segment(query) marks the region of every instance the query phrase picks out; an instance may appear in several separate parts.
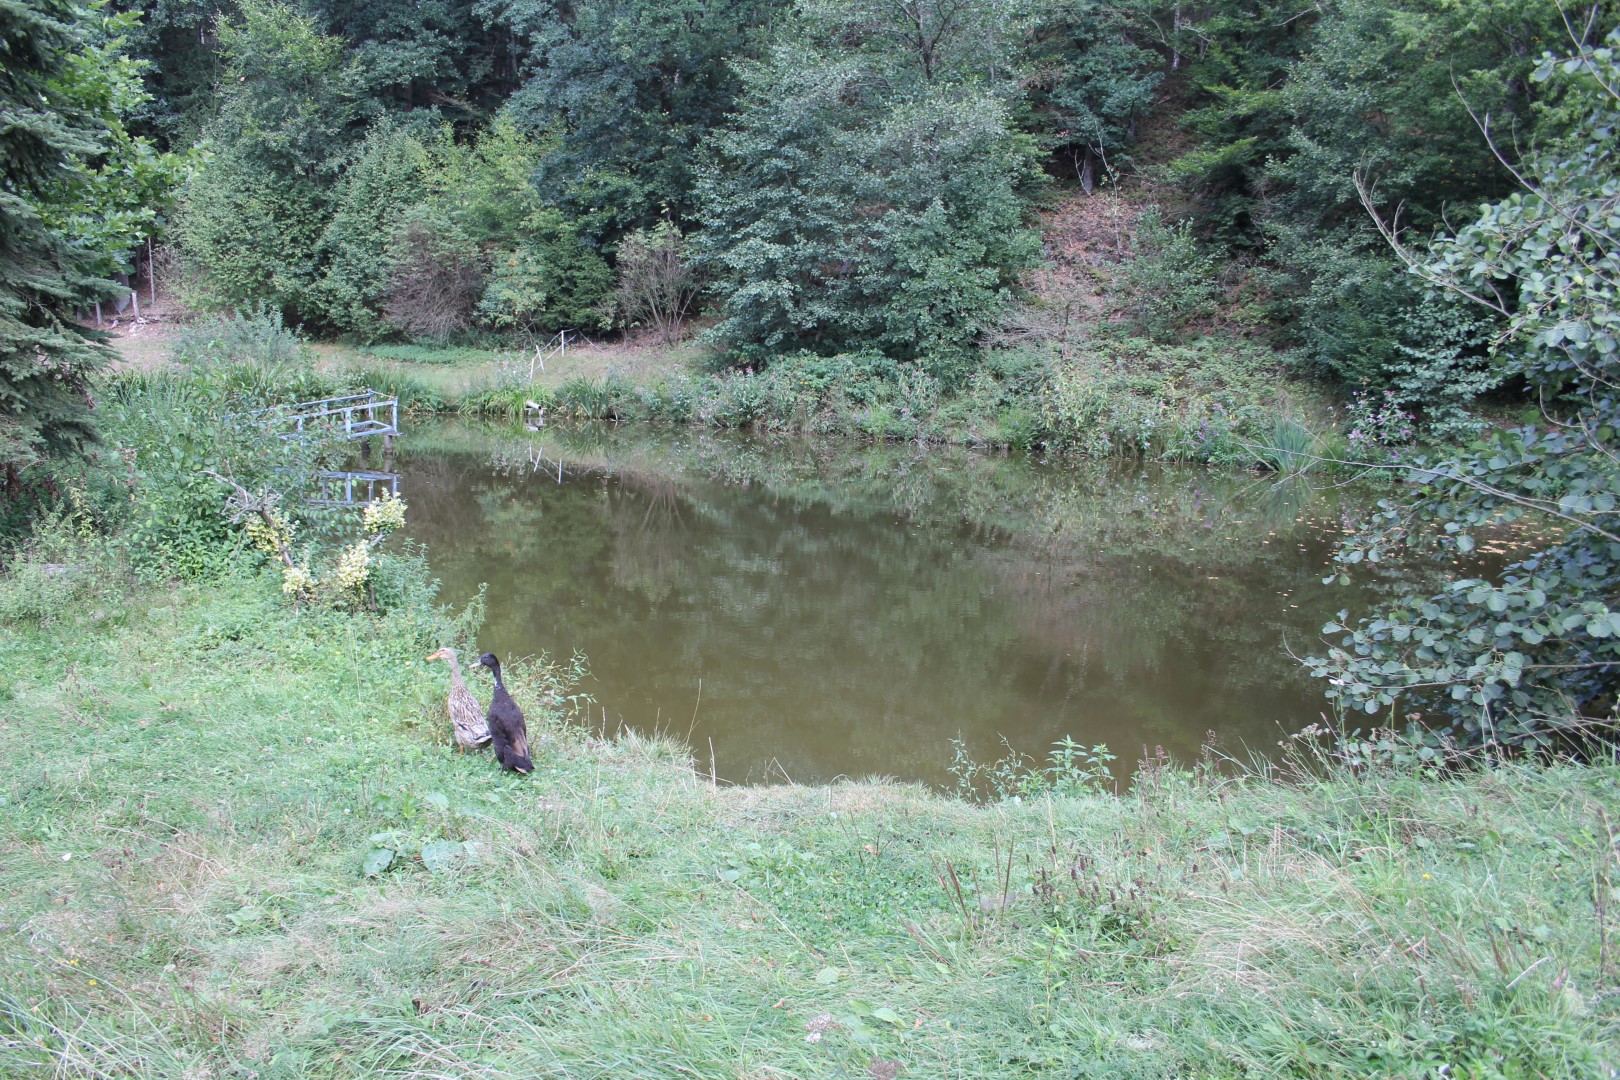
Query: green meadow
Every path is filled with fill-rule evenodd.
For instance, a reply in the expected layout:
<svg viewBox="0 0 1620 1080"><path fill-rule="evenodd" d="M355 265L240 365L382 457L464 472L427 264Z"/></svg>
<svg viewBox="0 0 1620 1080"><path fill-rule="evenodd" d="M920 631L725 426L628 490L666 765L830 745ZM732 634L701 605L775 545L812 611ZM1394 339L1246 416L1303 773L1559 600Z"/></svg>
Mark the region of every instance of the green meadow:
<svg viewBox="0 0 1620 1080"><path fill-rule="evenodd" d="M1596 1077L1620 1068L1616 867L1620 765L1495 765L1443 775L1402 764L1350 769L1302 737L1272 766L1142 761L1124 794L1072 785L979 804L879 778L819 787L717 786L678 743L591 727L573 694L574 663L511 657L509 683L529 717L536 772L521 778L451 746L444 714L447 672L422 660L436 646L472 644L478 606L453 618L424 585L384 615L290 604L273 573L240 569L203 585L148 581L102 541L61 536L18 557L0 587L0 754L0 1075L202 1077Z"/></svg>

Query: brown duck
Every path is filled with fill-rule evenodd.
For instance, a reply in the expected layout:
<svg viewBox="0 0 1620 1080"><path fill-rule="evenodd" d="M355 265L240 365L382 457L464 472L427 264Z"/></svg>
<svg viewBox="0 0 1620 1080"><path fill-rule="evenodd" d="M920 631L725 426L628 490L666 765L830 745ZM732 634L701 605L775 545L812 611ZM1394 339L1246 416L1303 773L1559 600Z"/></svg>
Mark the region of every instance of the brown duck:
<svg viewBox="0 0 1620 1080"><path fill-rule="evenodd" d="M445 647L428 656L426 661L445 660L451 667L451 688L448 698L447 705L454 741L462 751L479 748L491 742L491 735L482 711L463 679L456 652L453 648Z"/></svg>
<svg viewBox="0 0 1620 1080"><path fill-rule="evenodd" d="M491 652L480 656L478 663L490 669L494 678L494 690L487 716L487 723L495 754L503 768L526 774L534 770L528 748L525 718L521 710L505 688L501 677L499 659Z"/></svg>

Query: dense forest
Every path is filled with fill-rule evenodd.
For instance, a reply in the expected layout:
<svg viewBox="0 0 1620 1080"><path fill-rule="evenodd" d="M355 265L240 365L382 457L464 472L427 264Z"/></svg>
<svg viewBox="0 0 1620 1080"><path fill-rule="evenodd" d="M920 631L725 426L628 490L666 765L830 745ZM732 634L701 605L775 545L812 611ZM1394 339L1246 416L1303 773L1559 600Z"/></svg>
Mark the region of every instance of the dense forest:
<svg viewBox="0 0 1620 1080"><path fill-rule="evenodd" d="M1485 358L1501 320L1435 293L1391 252L1367 207L1420 237L1515 191L1515 166L1580 137L1595 91L1579 71L1537 76L1543 57L1601 44L1603 5L1577 10L1546 2L1367 0L1318 4L934 0L434 3L162 2L9 4L7 41L37 52L8 59L8 104L25 109L43 91L52 128L18 134L69 154L67 173L41 182L31 203L84 254L83 273L142 272L148 238L173 254L190 300L201 309L269 308L320 336L423 339L622 328L655 318L618 286L626 272L688 274L710 329L730 363L759 366L785 354L877 354L961 382L1029 301L1028 273L1045 259L1038 212L1071 191L1130 190L1138 282L1129 322L1149 337L1184 338L1218 327L1267 332L1301 369L1347 387L1396 390L1396 400L1444 423L1503 377ZM16 146L7 188L29 184L43 148ZM637 257L673 249L673 262Z"/></svg>
<svg viewBox="0 0 1620 1080"><path fill-rule="evenodd" d="M1535 733L1548 715L1604 715L1612 706L1620 537L1615 533L1616 135L1620 78L1608 5L1565 7L1551 0L1213 0L1209 2L994 0L433 0L408 7L367 1L4 0L0 226L0 452L8 500L54 487L49 463L71 460L96 438L92 375L109 354L83 315L101 300L157 277L193 311L242 314L332 340L527 345L560 331L699 339L724 401L695 407L683 392L640 398L646 408L738 426L797 423L832 397L868 404L863 434L923 440L919 413L962 417L963 442L1283 467L1327 459L1374 469L1418 467L1410 493L1340 553L1348 568L1396 547L1469 553L1474 533L1531 513L1553 527L1551 546L1500 578L1401 601L1313 662L1344 705L1387 709L1402 686L1447 687L1477 729L1499 703Z"/></svg>
<svg viewBox="0 0 1620 1080"><path fill-rule="evenodd" d="M1046 259L1038 212L1071 191L1130 190L1135 283L1122 320L1146 337L1180 341L1215 329L1265 335L1299 369L1349 389L1392 391L1394 404L1445 430L1508 375L1487 357L1504 320L1408 274L1374 219L1421 237L1515 191L1521 163L1579 140L1599 92L1580 71L1538 74L1543 57L1601 44L1603 5L1569 11L1552 2L1358 0L1311 5L943 0L439 3L416 5L240 3L8 4L8 107L39 112L8 144L8 183L77 253L63 268L81 293L93 277L143 272L150 239L172 255L190 302L203 309L270 308L314 334L367 340L612 331L702 309L728 363L761 366L784 354L881 355L958 385L984 364L986 344L1031 338L1029 273Z"/></svg>

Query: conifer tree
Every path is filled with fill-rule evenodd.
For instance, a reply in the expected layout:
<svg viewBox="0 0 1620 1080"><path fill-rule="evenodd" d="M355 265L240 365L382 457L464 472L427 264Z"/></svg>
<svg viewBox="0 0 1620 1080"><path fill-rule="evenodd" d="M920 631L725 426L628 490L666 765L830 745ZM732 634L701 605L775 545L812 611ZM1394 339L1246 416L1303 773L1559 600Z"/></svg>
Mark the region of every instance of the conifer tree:
<svg viewBox="0 0 1620 1080"><path fill-rule="evenodd" d="M70 75L70 60L82 44L83 10L69 0L0 0L0 225L0 497L14 498L25 488L24 470L48 457L74 454L94 439L87 379L109 354L100 335L76 325L75 310L107 294L112 286L94 276L95 253L81 249L45 224L40 211L75 163L98 152L99 138L57 83Z"/></svg>

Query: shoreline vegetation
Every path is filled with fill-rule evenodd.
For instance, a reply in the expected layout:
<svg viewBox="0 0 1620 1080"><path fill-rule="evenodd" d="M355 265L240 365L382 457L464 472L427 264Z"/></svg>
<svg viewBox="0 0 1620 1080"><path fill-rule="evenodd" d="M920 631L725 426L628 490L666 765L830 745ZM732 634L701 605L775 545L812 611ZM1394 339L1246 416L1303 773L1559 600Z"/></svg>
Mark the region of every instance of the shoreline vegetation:
<svg viewBox="0 0 1620 1080"><path fill-rule="evenodd" d="M0 787L0 1071L8 1075L334 1077L523 1076L1347 1076L1592 1077L1620 1070L1620 960L1614 940L1620 766L1609 753L1577 766L1532 756L1437 765L1426 748L1301 733L1267 766L1218 757L1175 763L1150 747L1072 750L1053 770L998 776L996 762L956 764L992 786L981 803L875 777L808 788L719 786L677 741L580 723L577 663L514 657L509 680L532 725L536 774L520 780L448 744L442 673L421 658L444 644L471 649L483 607L443 608L420 547L355 543L328 569L346 533L342 521L269 515L262 535L224 522L225 487L198 478L236 446L209 418L242 402L287 399L318 374L295 340L292 356L114 375L102 400L110 446L134 448L140 471L92 470L73 480L0 581L0 750L13 765ZM323 451L295 444L234 478L253 493L280 467L309 471ZM258 548L317 553L292 573Z"/></svg>
<svg viewBox="0 0 1620 1080"><path fill-rule="evenodd" d="M1097 344L1089 360L1055 367L1042 357L1013 350L993 353L1000 361L964 385L953 387L875 355L780 357L764 370L716 368L714 355L700 344L598 343L538 362L523 349L311 344L273 315L200 316L169 336L115 339L126 358L109 377L111 385L186 378L193 371L239 395L274 385L311 399L364 387L395 395L409 415L457 415L489 420L647 422L712 428L1044 452L1058 456L1125 457L1283 471L1336 470L1353 449L1345 413L1308 381L1288 379L1284 359L1268 347L1237 338L1206 337L1180 347L1131 338ZM1380 461L1398 452L1380 444Z"/></svg>
<svg viewBox="0 0 1620 1080"><path fill-rule="evenodd" d="M539 656L513 663L510 682L533 727L536 774L520 780L448 745L443 718L444 675L421 660L430 647L470 640L478 615L452 620L423 581L385 612L288 605L274 573L239 568L205 583L143 582L107 544L60 528L14 564L0 587L9 633L0 644L1 802L0 1071L17 1076L1086 1076L1607 1076L1618 1068L1614 919L1620 764L1507 764L1448 772L1390 758L1353 768L1302 736L1271 770L1239 769L1228 759L1176 764L1148 751L1122 795L1087 782L979 805L884 779L757 788L716 787L677 742L569 722L570 670Z"/></svg>

